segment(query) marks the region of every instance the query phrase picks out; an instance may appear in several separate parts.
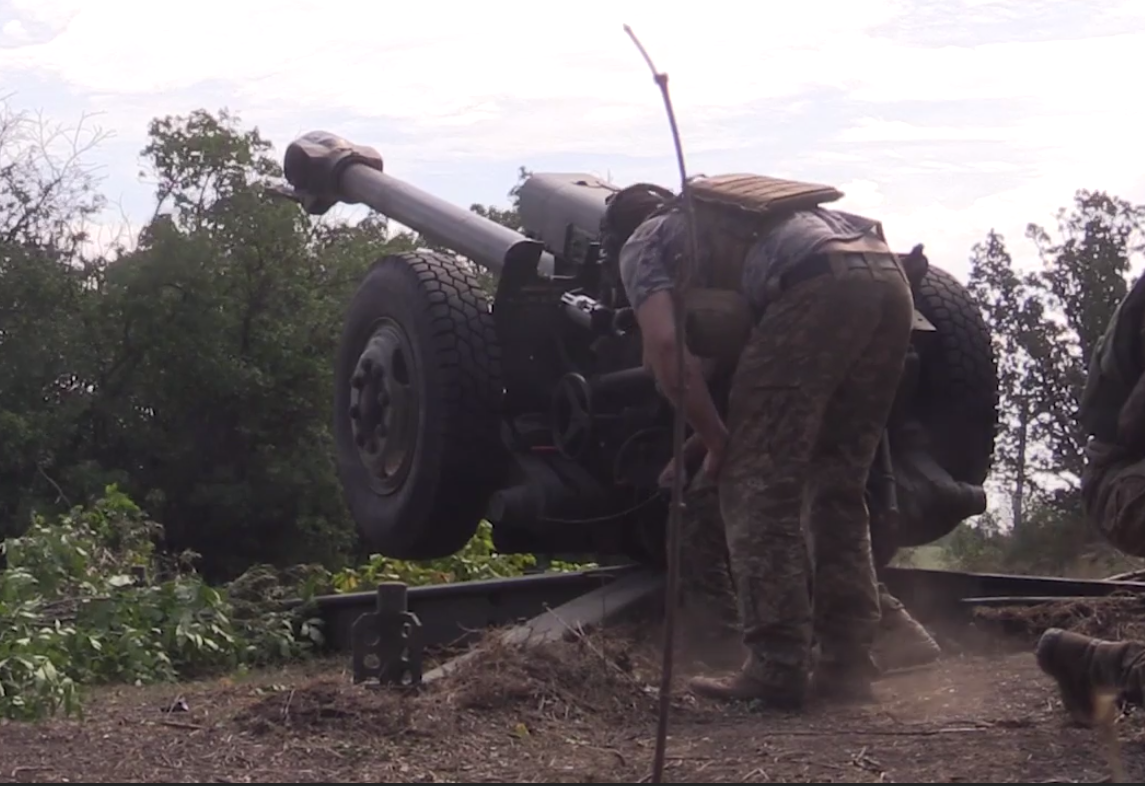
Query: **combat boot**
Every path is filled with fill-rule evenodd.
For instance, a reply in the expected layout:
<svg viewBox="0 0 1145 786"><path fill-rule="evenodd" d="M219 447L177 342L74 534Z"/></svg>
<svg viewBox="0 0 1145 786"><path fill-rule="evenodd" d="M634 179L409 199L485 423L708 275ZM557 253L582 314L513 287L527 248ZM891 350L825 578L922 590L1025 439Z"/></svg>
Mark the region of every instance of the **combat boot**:
<svg viewBox="0 0 1145 786"><path fill-rule="evenodd" d="M765 708L787 711L796 711L802 709L806 701L808 690L807 671L798 667L775 664L762 665L750 656L742 669L736 673L725 677L694 677L688 681L688 687L695 695L722 701L752 702Z"/></svg>
<svg viewBox="0 0 1145 786"><path fill-rule="evenodd" d="M872 654L875 662L882 672L886 672L929 665L941 657L942 649L926 629L910 615L901 602L880 585L880 603L882 615Z"/></svg>
<svg viewBox="0 0 1145 786"><path fill-rule="evenodd" d="M1112 642L1054 628L1046 631L1039 640L1036 650L1036 659L1041 670L1055 680L1064 706L1077 723L1086 726L1094 725L1095 698L1103 692L1116 692L1119 701L1126 701L1140 706L1142 702L1141 689L1142 671L1145 667L1145 644L1138 642Z"/></svg>

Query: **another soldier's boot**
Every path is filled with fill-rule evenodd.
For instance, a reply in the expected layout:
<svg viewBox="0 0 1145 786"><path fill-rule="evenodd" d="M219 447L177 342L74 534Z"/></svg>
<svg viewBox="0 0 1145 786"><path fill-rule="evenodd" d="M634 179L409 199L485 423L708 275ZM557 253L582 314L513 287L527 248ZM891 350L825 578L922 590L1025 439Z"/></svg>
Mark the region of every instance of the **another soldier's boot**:
<svg viewBox="0 0 1145 786"><path fill-rule="evenodd" d="M1036 650L1036 656L1039 667L1056 681L1064 706L1077 723L1087 726L1094 725L1095 698L1103 692L1117 693L1118 699L1142 706L1142 681L1145 676L1145 643L1132 641L1124 642L1112 642L1054 628L1046 631L1039 640Z"/></svg>
<svg viewBox="0 0 1145 786"><path fill-rule="evenodd" d="M721 678L705 677L693 677L688 683L691 691L697 695L723 701L741 701L758 703L768 708L790 711L799 710L805 705L809 686L806 668L774 664L764 664L754 656L750 656L740 671L733 675Z"/></svg>
<svg viewBox="0 0 1145 786"><path fill-rule="evenodd" d="M900 601L891 594L884 585L879 584L879 593L882 616L872 654L875 662L881 671L886 672L931 664L942 656L941 648L925 628L911 616Z"/></svg>

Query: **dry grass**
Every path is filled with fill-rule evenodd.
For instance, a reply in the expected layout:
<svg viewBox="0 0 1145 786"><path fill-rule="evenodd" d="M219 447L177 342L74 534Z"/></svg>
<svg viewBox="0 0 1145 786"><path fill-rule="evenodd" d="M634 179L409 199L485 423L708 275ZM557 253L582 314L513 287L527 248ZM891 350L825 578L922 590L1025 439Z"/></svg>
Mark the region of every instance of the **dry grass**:
<svg viewBox="0 0 1145 786"><path fill-rule="evenodd" d="M353 686L340 660L231 680L157 688L104 690L93 697L87 720L0 726L0 782L179 783L375 783L455 782L476 783L642 782L648 774L655 723L656 638L649 630L608 633L526 651L494 645L449 678L414 692ZM1065 726L1051 686L1026 652L1018 655L953 657L936 669L888 678L879 684L880 703L870 707L812 707L801 716L763 714L699 701L681 692L674 709L667 774L670 782L1098 782L1108 772L1095 734ZM1131 776L1145 771L1145 745L1126 738L1123 750ZM168 712L181 697L188 711Z"/></svg>
<svg viewBox="0 0 1145 786"><path fill-rule="evenodd" d="M1029 607L1007 607L976 610L977 619L991 626L996 626L1005 633L1027 641L1036 639L1047 629L1056 627L1110 640L1145 639L1145 597L1127 594L1107 597L1047 603Z"/></svg>

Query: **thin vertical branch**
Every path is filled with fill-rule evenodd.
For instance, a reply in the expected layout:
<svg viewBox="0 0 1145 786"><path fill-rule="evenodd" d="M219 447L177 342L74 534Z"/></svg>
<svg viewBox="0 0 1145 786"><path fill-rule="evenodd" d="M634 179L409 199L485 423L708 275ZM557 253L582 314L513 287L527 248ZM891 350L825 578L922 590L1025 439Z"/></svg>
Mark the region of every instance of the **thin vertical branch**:
<svg viewBox="0 0 1145 786"><path fill-rule="evenodd" d="M678 384L673 433L673 475L667 537L668 565L665 596L663 656L659 689L659 710L655 750L650 783L662 783L666 757L666 745L671 703L674 656L675 622L679 591L679 561L681 521L685 475L684 446L686 421L683 403L685 399L684 313L682 292L685 284L685 271L693 269L699 257L694 209L677 122L668 87L668 74L657 71L650 57L630 26L625 25L624 30L637 48L652 73L654 81L660 91L669 122L681 181L681 193L687 225L689 259L677 265L674 315L676 338L676 357Z"/></svg>

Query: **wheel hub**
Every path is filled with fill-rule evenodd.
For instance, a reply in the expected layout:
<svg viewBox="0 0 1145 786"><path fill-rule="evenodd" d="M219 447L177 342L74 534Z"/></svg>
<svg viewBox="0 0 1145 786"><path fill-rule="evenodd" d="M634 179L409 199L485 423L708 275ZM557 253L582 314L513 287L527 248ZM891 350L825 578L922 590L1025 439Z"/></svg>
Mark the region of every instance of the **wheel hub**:
<svg viewBox="0 0 1145 786"><path fill-rule="evenodd" d="M409 472L416 447L420 410L420 392L415 384L414 357L411 344L403 329L390 319L381 319L360 355L351 378L349 415L353 434L362 463L369 471L373 487L381 494L391 494L399 488Z"/></svg>

